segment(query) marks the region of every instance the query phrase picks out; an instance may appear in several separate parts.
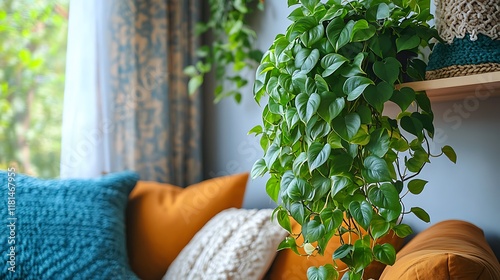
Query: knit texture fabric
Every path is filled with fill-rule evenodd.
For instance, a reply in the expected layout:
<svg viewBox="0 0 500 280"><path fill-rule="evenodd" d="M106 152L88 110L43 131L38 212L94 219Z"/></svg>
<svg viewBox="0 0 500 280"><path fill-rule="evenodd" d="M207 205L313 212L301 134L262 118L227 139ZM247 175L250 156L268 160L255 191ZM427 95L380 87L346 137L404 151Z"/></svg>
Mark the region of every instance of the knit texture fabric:
<svg viewBox="0 0 500 280"><path fill-rule="evenodd" d="M125 236L125 212L129 194L138 180L137 174L132 172L123 172L111 174L95 179L42 180L24 175L0 171L1 204L0 209L2 223L0 227L1 261L0 279L138 279L128 265Z"/></svg>
<svg viewBox="0 0 500 280"><path fill-rule="evenodd" d="M426 74L426 79L433 79L463 76L498 71L500 63L500 40L493 40L485 35L479 34L476 41L472 41L469 37L459 38L455 38L452 44L436 44L433 49L428 62Z"/></svg>
<svg viewBox="0 0 500 280"><path fill-rule="evenodd" d="M500 40L493 40L484 35L478 35L477 41L472 41L468 38L456 38L452 44L436 44L429 58L429 62L426 70L434 70L455 65L474 65L488 63L500 63Z"/></svg>
<svg viewBox="0 0 500 280"><path fill-rule="evenodd" d="M276 255L278 246L283 239L287 236L287 232L275 221L271 221L273 209L238 209L232 208L221 212L210 220L190 241L172 263L162 280L260 280L265 275Z"/></svg>
<svg viewBox="0 0 500 280"><path fill-rule="evenodd" d="M485 35L494 40L498 39L500 35L500 0L435 0L436 8L436 27L440 35L448 44L452 43L455 38L465 38L468 34L469 39L473 41L477 40L479 34Z"/></svg>

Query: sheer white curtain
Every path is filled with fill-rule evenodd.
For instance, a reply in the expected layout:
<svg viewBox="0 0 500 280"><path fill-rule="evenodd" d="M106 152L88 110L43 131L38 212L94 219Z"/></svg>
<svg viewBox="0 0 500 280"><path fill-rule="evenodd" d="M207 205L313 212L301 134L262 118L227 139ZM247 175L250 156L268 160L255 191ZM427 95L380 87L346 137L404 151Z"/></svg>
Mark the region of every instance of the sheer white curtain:
<svg viewBox="0 0 500 280"><path fill-rule="evenodd" d="M110 10L114 1L108 0L72 0L70 3L66 71L62 133L61 167L60 172L61 178L74 177L96 177L105 172L110 172L111 167L110 136L113 126L111 119L111 98L109 80L110 72L103 69L109 69L109 42L108 37Z"/></svg>

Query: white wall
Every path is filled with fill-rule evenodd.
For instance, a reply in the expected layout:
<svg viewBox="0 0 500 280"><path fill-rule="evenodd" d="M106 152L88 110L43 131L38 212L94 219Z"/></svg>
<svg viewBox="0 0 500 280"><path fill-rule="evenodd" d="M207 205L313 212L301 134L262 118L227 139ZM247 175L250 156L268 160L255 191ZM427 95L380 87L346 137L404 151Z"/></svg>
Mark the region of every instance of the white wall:
<svg viewBox="0 0 500 280"><path fill-rule="evenodd" d="M248 85L244 90L242 102L238 105L232 100L224 100L217 104L213 105L213 95L205 94L205 126L204 139L205 145L204 150L205 177L209 178L219 175L223 175L241 172L250 172L253 163L263 155L257 138L252 135L247 135L248 131L257 124L261 124L261 114L262 108L257 105L253 98L252 85ZM283 33L290 22L287 17L291 10L286 6L286 1L280 0L265 0L265 11L260 12L253 20L253 25L258 34L257 47L264 52L269 48L278 33ZM265 189L266 178L259 178L255 180L250 180L248 184L244 204L244 208L274 208L274 204L267 196ZM255 73L248 73L248 77L253 80Z"/></svg>
<svg viewBox="0 0 500 280"><path fill-rule="evenodd" d="M500 167L500 97L479 97L472 94L467 99L447 102L433 103L436 130L435 145L437 149L444 145L452 145L458 154L458 161L456 166L443 157L433 160L431 164L426 166L420 178L430 181L423 193L417 197L407 196L405 200L408 207L419 206L428 211L431 216L431 224L447 219L460 219L472 222L484 230L488 240L500 259ZM232 100L225 100L214 106L212 102L213 98L210 94L205 95L205 174L206 178L240 172L250 172L253 162L263 155L256 137L247 135L248 130L261 122L261 109L253 100L250 86L245 90L242 104L238 105ZM253 25L259 35L258 46L263 51L267 50L277 33L283 33L290 22L286 18L291 10L287 8L286 1L280 0L266 0L264 11L254 18ZM249 181L244 204L244 208L257 208L274 207L265 192L265 178ZM404 219L418 232L430 226L409 215ZM388 113L395 110L395 106L387 108ZM249 77L255 75L249 72Z"/></svg>

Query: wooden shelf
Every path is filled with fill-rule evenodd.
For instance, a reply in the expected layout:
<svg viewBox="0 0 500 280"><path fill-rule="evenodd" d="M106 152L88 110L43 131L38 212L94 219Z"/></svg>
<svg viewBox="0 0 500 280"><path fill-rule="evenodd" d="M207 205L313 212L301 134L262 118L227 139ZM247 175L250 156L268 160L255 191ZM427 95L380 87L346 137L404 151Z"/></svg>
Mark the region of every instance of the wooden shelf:
<svg viewBox="0 0 500 280"><path fill-rule="evenodd" d="M414 82L405 83L400 85L400 87L410 87L417 91L421 91L425 90L430 99L434 101L444 101L464 99L470 96L485 97L496 95L500 95L500 72L493 72L489 73L466 76L440 79Z"/></svg>

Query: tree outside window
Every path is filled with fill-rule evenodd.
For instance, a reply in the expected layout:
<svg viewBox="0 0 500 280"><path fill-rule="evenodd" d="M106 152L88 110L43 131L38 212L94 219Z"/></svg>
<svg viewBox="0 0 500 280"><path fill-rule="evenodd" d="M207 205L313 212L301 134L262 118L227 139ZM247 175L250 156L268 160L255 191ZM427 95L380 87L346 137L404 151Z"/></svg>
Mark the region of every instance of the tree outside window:
<svg viewBox="0 0 500 280"><path fill-rule="evenodd" d="M61 130L63 103L68 14L68 0L0 0L0 169L6 169L10 167L16 167L17 171L40 177L59 177L60 150L61 146Z"/></svg>

